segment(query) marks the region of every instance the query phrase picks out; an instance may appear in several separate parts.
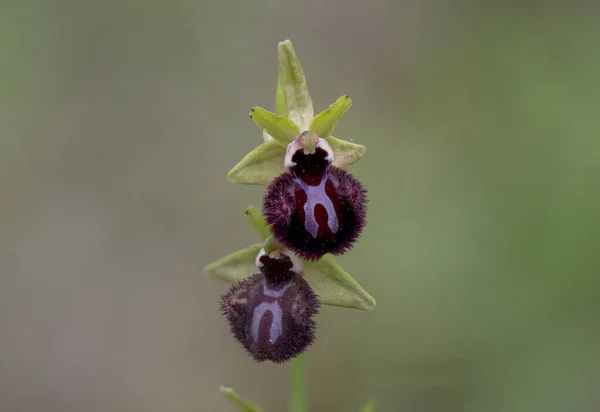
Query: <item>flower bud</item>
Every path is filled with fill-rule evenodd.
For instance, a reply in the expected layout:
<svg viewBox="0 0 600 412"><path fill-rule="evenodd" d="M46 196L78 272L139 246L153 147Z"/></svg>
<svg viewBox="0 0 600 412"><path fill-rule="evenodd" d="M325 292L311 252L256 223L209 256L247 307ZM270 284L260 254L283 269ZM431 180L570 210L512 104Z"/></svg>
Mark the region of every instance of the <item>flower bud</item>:
<svg viewBox="0 0 600 412"><path fill-rule="evenodd" d="M265 254L259 254L257 261L261 273L255 274L232 286L228 293L223 296L221 308L229 323L234 336L257 362L268 360L278 363L286 361L300 354L314 342L316 325L312 318L318 312L319 304L318 298L300 274L291 258L281 253L275 258Z"/></svg>

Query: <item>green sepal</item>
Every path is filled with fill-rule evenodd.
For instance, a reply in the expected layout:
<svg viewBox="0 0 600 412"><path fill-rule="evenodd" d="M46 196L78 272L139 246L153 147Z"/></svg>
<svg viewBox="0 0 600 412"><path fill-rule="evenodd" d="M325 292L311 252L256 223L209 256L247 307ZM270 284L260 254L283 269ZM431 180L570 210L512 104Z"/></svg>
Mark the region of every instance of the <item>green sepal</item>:
<svg viewBox="0 0 600 412"><path fill-rule="evenodd" d="M308 90L307 83L302 68L294 51L292 44L290 40L286 40L278 44L279 66L279 77L284 96L287 118L297 124L303 132L308 129L314 117L314 111L312 101Z"/></svg>
<svg viewBox="0 0 600 412"><path fill-rule="evenodd" d="M231 283L235 283L259 271L256 266L256 258L264 243L258 243L228 255L206 266L205 271L209 277Z"/></svg>
<svg viewBox="0 0 600 412"><path fill-rule="evenodd" d="M252 206L248 206L244 212L247 218L250 222L254 229L258 231L263 241L270 236L270 232L266 221L262 215L258 208Z"/></svg>
<svg viewBox="0 0 600 412"><path fill-rule="evenodd" d="M235 405L241 410L245 412L261 412L263 410L253 403L243 398L232 389L227 387L221 386L220 389L220 393Z"/></svg>
<svg viewBox="0 0 600 412"><path fill-rule="evenodd" d="M282 86L281 85L281 81L279 76L278 74L278 79L276 91L275 106L277 115L280 116L286 117L286 108L285 97Z"/></svg>
<svg viewBox="0 0 600 412"><path fill-rule="evenodd" d="M276 177L285 172L283 164L283 160L285 153L285 148L275 141L269 141L260 145L249 153L228 173L227 177L230 183L235 184L262 185L267 185Z"/></svg>
<svg viewBox="0 0 600 412"><path fill-rule="evenodd" d="M365 146L357 144L344 140L336 138L330 135L324 139L328 142L334 153L333 165L342 168L355 163L363 157L367 150Z"/></svg>
<svg viewBox="0 0 600 412"><path fill-rule="evenodd" d="M281 145L285 147L297 137L300 133L298 125L285 117L279 116L264 109L259 107L255 107L250 111L250 116L258 126L262 128L276 141Z"/></svg>
<svg viewBox="0 0 600 412"><path fill-rule="evenodd" d="M318 136L324 138L328 137L330 135L341 118L352 105L352 101L347 95L341 97L328 108L317 115L312 122L309 130Z"/></svg>
<svg viewBox="0 0 600 412"><path fill-rule="evenodd" d="M376 304L374 298L370 295L346 272L338 265L334 261L330 255L326 255L316 262L304 262L304 278L319 297L322 304L359 309L370 311L374 309Z"/></svg>
<svg viewBox="0 0 600 412"><path fill-rule="evenodd" d="M375 403L373 399L369 399L366 403L361 409L360 412L375 412Z"/></svg>

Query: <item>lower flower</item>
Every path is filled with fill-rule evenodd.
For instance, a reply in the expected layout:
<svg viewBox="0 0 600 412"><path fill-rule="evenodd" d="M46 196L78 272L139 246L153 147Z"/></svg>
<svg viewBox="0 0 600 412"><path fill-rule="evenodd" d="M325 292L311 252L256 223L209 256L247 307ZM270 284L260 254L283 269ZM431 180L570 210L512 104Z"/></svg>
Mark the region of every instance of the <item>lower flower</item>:
<svg viewBox="0 0 600 412"><path fill-rule="evenodd" d="M254 274L235 285L222 298L221 308L229 323L234 336L257 362L268 360L278 363L284 362L303 352L314 342L316 325L312 317L318 313L319 305L318 298L303 278L299 269L288 255L280 253L277 258L261 253L256 261L261 273Z"/></svg>

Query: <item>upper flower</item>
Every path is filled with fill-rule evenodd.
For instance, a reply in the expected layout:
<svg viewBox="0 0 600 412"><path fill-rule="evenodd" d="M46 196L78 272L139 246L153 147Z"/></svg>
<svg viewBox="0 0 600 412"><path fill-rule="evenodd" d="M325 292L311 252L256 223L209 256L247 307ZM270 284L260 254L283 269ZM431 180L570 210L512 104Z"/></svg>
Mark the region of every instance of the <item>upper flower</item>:
<svg viewBox="0 0 600 412"><path fill-rule="evenodd" d="M350 249L364 227L366 215L366 192L361 183L345 170L331 165L335 158L332 149L326 141L310 132L303 132L297 139L287 146L284 165L287 172L280 175L267 188L263 203L263 212L275 238L303 259L317 260L327 253L338 255Z"/></svg>
<svg viewBox="0 0 600 412"><path fill-rule="evenodd" d="M276 114L259 107L252 108L250 116L262 130L265 142L250 152L227 174L230 183L241 184L268 185L274 178L285 172L284 164L286 149L302 132L309 131L327 142L333 153L332 166L343 168L358 161L366 153L366 147L333 137L331 134L340 119L353 103L348 96L342 96L327 109L315 116L311 99L303 72L290 41L286 40L278 44L279 64L279 76L276 97Z"/></svg>

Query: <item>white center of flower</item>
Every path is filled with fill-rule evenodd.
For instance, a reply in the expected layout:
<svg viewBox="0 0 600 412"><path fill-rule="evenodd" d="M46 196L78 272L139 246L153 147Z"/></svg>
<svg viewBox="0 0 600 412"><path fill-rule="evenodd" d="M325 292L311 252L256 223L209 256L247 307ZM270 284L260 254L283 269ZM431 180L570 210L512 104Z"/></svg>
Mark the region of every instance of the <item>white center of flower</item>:
<svg viewBox="0 0 600 412"><path fill-rule="evenodd" d="M288 172L292 167L296 166L296 162L292 161L293 155L299 150L303 149L296 139L287 146L284 158L284 167ZM327 154L325 160L332 164L334 158L334 154L329 144L325 139L318 137L316 147L323 149Z"/></svg>

